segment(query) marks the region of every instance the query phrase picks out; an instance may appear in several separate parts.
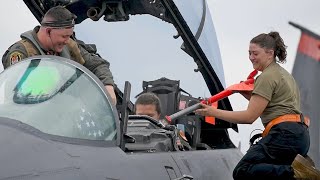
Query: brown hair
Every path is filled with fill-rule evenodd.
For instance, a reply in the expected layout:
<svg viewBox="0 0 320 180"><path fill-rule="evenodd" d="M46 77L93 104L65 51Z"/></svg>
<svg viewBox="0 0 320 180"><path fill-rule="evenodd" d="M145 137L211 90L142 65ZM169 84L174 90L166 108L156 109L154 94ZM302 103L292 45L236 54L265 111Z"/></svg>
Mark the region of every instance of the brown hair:
<svg viewBox="0 0 320 180"><path fill-rule="evenodd" d="M161 114L161 110L160 99L153 93L144 93L140 95L139 95L135 103L135 106L134 111L136 111L136 107L138 104L143 105L155 105L156 109L156 112L157 110L158 114Z"/></svg>
<svg viewBox="0 0 320 180"><path fill-rule="evenodd" d="M286 49L287 46L285 45L283 40L278 32L271 32L267 34L264 33L260 34L252 39L250 42L258 45L262 48L268 49L272 49L274 52L274 57L276 60L278 62L285 63L287 54ZM277 56L278 58L277 60L276 58Z"/></svg>
<svg viewBox="0 0 320 180"><path fill-rule="evenodd" d="M75 23L76 16L69 11L69 10L62 6L57 6L48 10L46 14L44 16L41 23L42 26L55 27L59 28L60 27L72 27L76 24Z"/></svg>

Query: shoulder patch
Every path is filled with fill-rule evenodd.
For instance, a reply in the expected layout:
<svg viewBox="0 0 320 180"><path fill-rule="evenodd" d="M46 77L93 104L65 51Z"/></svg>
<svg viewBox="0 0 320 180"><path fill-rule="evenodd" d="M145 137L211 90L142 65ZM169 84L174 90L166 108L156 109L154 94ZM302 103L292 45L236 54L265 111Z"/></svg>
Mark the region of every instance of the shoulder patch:
<svg viewBox="0 0 320 180"><path fill-rule="evenodd" d="M22 60L22 56L23 57L22 53L18 52L19 51L15 51L13 52L9 55L10 65L12 65Z"/></svg>

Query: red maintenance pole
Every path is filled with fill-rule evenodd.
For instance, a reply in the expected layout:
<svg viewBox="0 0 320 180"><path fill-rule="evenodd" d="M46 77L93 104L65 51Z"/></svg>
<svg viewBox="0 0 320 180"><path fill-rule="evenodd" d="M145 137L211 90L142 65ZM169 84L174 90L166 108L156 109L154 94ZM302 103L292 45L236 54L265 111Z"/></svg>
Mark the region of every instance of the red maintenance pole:
<svg viewBox="0 0 320 180"><path fill-rule="evenodd" d="M199 103L193 105L176 113L169 116L165 116L166 120L171 123L171 121L172 121L182 116L190 113L196 110L197 109L201 108L201 103L204 104L211 104L231 95L232 94L236 92L243 91L252 91L254 86L254 78L258 72L259 71L255 70L249 74L246 81L243 81L237 84L232 85L227 88L219 93L209 98L210 99L203 100Z"/></svg>

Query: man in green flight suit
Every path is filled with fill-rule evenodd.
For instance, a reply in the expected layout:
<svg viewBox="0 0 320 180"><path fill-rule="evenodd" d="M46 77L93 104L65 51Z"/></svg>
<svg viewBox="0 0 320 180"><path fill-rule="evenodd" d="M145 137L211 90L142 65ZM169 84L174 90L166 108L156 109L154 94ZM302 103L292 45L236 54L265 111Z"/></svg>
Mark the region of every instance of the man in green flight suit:
<svg viewBox="0 0 320 180"><path fill-rule="evenodd" d="M76 41L70 38L73 34L74 25L76 16L62 6L57 6L48 10L42 19L41 26L37 26L32 30L21 34L21 40L11 45L2 57L2 61L4 69L28 57L39 55L54 55L64 57L75 61L81 64L87 68L97 76L101 80L112 99L114 106L116 103L116 97L114 89L114 83L112 74L109 68L110 64L99 56L86 50L83 46L79 45Z"/></svg>

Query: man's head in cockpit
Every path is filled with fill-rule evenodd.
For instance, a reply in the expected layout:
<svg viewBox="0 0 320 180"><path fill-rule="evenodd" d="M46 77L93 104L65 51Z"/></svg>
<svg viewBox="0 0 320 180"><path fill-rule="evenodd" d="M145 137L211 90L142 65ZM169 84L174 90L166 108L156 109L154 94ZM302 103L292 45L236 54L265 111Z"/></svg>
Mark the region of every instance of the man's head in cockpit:
<svg viewBox="0 0 320 180"><path fill-rule="evenodd" d="M139 95L135 103L135 114L138 115L147 115L157 120L159 120L160 119L161 111L160 99L154 94L152 93L144 93L144 94Z"/></svg>

